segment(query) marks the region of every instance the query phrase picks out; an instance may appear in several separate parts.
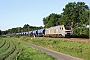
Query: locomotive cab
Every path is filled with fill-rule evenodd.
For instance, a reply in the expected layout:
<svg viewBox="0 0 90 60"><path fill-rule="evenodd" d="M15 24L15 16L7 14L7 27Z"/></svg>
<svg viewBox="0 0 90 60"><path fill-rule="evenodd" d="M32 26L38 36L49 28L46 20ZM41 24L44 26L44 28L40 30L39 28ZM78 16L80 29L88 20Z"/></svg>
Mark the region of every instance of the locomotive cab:
<svg viewBox="0 0 90 60"><path fill-rule="evenodd" d="M72 36L73 32L72 31L72 27L68 25L64 25L65 29L65 36L70 36L68 37Z"/></svg>

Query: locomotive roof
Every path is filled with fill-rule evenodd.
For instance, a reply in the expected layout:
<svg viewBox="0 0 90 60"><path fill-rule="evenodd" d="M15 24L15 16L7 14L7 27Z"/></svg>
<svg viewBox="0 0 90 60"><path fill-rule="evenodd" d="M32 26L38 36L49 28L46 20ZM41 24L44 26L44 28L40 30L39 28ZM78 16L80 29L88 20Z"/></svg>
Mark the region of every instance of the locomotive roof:
<svg viewBox="0 0 90 60"><path fill-rule="evenodd" d="M60 25L56 26L48 28L46 29L52 29L55 28L53 29L60 28L60 26L65 26L63 25Z"/></svg>

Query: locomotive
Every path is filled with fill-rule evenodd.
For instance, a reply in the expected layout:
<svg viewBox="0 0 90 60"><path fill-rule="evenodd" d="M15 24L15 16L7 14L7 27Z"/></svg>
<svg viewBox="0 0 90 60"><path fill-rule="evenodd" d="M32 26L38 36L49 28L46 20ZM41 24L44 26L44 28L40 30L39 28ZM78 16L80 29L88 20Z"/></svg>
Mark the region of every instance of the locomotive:
<svg viewBox="0 0 90 60"><path fill-rule="evenodd" d="M67 25L60 25L52 27L49 28L45 28L37 30L27 32L15 33L22 36L26 36L30 35L30 36L43 37L41 36L46 37L67 37L67 36L71 37L73 35L73 31L71 26Z"/></svg>

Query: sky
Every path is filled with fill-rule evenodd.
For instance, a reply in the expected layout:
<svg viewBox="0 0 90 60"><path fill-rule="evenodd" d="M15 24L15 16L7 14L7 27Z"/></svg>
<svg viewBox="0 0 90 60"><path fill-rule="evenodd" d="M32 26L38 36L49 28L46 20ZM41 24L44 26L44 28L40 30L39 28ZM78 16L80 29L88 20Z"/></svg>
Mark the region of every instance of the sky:
<svg viewBox="0 0 90 60"><path fill-rule="evenodd" d="M26 24L28 24L32 26L44 26L43 23L43 21L42 21L44 17L46 17L50 15L51 13L55 13L60 14L64 11L61 10L65 7L65 5L69 3L67 2L79 2L77 1L81 2L85 2L87 6L88 5L90 8L90 0L0 0L0 30L7 30L11 28L22 27Z"/></svg>

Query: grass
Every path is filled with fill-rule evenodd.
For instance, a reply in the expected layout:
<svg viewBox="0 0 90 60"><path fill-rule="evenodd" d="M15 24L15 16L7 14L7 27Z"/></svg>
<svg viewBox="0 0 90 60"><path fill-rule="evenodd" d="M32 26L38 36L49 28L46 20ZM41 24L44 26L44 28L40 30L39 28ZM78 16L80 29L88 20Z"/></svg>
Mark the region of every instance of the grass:
<svg viewBox="0 0 90 60"><path fill-rule="evenodd" d="M3 51L4 53L10 46L9 41L8 43L6 39L6 43L0 48L0 53L1 55Z"/></svg>
<svg viewBox="0 0 90 60"><path fill-rule="evenodd" d="M6 40L0 39L1 40L0 43L0 48L5 44Z"/></svg>
<svg viewBox="0 0 90 60"><path fill-rule="evenodd" d="M0 35L0 38L6 38L8 36L4 35Z"/></svg>
<svg viewBox="0 0 90 60"><path fill-rule="evenodd" d="M1 44L2 40L0 37L0 42Z"/></svg>
<svg viewBox="0 0 90 60"><path fill-rule="evenodd" d="M18 43L15 43L15 41L9 38L2 38L2 41L0 42L2 47L0 49L0 60L12 60L16 59L17 56L19 51L19 47L18 46L17 47ZM5 42L5 43L4 44L4 42Z"/></svg>
<svg viewBox="0 0 90 60"><path fill-rule="evenodd" d="M5 59L6 57L13 53L15 49L15 45L10 41L10 47L6 50L0 55L1 59ZM5 45L7 44L6 42ZM4 48L3 46L2 48ZM7 40L7 42L8 42L8 41ZM7 46L6 45L6 47L7 47Z"/></svg>
<svg viewBox="0 0 90 60"><path fill-rule="evenodd" d="M42 51L37 50L26 45L17 41L16 39L15 41L15 37L11 38L2 38L4 37L0 38L0 47L1 45L0 52L0 60L56 60L56 59L46 54L41 52Z"/></svg>
<svg viewBox="0 0 90 60"><path fill-rule="evenodd" d="M35 38L31 39L30 37L22 37L18 39L34 44L45 47L46 48L47 48L60 52L71 55L72 56L73 56L87 60L90 60L90 44L83 42L76 42L64 40L55 40L47 39L43 38L45 39L41 38Z"/></svg>
<svg viewBox="0 0 90 60"><path fill-rule="evenodd" d="M15 49L13 53L11 54L10 55L10 56L5 59L7 60L11 60L16 59L17 60L17 56L18 58L20 51L21 53L21 49L18 43L18 41L17 43L14 39L13 42L15 45Z"/></svg>
<svg viewBox="0 0 90 60"><path fill-rule="evenodd" d="M21 47L23 48L21 53L20 56L18 56L17 60L54 60L56 59L52 57L44 53L43 53L40 51L30 47L24 44L20 43Z"/></svg>

